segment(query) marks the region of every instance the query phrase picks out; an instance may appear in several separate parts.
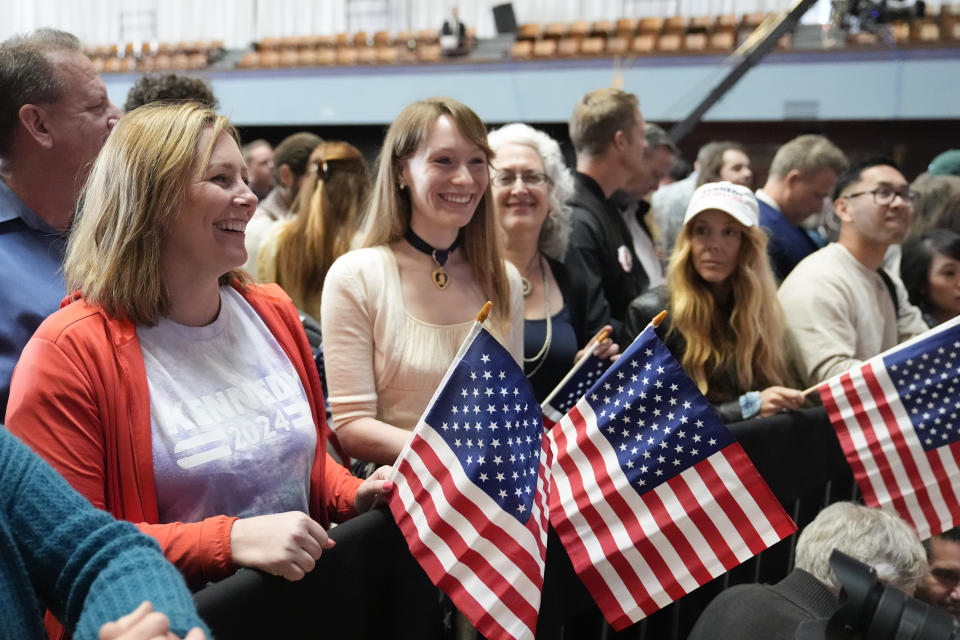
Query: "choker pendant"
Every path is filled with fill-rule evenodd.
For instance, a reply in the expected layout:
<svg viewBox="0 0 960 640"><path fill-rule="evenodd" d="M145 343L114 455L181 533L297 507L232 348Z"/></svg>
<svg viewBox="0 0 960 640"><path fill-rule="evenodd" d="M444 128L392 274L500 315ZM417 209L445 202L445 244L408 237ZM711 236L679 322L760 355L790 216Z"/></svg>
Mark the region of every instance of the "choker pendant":
<svg viewBox="0 0 960 640"><path fill-rule="evenodd" d="M445 259L443 264L438 259L436 249L430 254L436 264L436 268L432 272L432 278L435 285L438 289L443 290L449 285L449 275L444 267Z"/></svg>
<svg viewBox="0 0 960 640"><path fill-rule="evenodd" d="M417 235L409 226L404 236L408 243L419 251L430 256L436 266L431 273L431 277L434 284L438 289L443 290L448 286L450 279L449 274L444 267L450 255L457 247L460 241L459 234L451 246L446 249L438 249L433 247Z"/></svg>

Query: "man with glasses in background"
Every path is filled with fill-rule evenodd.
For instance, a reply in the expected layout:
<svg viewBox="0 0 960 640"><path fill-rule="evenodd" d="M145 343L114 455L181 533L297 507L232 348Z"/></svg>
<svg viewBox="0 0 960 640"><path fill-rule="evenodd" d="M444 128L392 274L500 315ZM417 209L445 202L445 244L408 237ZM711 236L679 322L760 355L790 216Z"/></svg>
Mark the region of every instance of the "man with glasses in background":
<svg viewBox="0 0 960 640"><path fill-rule="evenodd" d="M778 295L785 314L788 333L794 342L798 372L805 386L814 384L847 370L913 336L927 330L919 309L912 305L898 275L887 272L881 265L888 246L902 241L912 216L916 196L895 164L885 159L873 159L852 166L837 178L833 205L841 226L838 241L813 253L801 261L782 283Z"/></svg>

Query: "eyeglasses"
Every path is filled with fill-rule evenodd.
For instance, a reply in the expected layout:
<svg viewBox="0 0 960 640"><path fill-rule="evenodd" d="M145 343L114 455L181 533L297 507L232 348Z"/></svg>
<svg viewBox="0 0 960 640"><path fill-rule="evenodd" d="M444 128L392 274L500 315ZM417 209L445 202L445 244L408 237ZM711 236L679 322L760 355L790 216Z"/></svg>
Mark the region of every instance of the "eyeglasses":
<svg viewBox="0 0 960 640"><path fill-rule="evenodd" d="M512 187L518 178L528 187L535 187L550 183L550 179L545 173L539 172L526 172L519 174L511 172L498 172L493 177L492 181L495 186L500 187Z"/></svg>
<svg viewBox="0 0 960 640"><path fill-rule="evenodd" d="M916 203L920 196L918 192L911 190L895 190L888 187L879 187L874 189L845 195L843 197L849 199L867 194L872 194L874 201L877 205L884 206L892 204L896 197L899 196L905 204L913 206Z"/></svg>

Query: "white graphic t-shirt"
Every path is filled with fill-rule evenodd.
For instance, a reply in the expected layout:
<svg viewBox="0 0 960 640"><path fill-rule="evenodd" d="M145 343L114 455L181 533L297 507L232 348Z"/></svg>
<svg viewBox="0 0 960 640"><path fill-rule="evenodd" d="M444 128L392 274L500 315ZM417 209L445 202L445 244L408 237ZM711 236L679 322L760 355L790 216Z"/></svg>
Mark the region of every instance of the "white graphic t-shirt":
<svg viewBox="0 0 960 640"><path fill-rule="evenodd" d="M203 327L190 327L162 318L156 327L137 327L149 385L153 456L160 522L196 522L215 515L248 517L294 510L309 512L309 479L318 440L305 390L290 360L254 309L232 287L221 287L221 310L215 322Z"/></svg>

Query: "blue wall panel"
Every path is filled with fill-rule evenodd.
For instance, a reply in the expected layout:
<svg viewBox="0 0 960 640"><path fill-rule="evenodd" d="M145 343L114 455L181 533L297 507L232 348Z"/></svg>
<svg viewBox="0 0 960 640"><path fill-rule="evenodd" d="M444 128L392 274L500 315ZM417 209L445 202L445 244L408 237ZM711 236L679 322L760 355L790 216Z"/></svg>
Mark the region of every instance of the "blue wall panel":
<svg viewBox="0 0 960 640"><path fill-rule="evenodd" d="M716 56L637 58L627 67L610 60L598 60L476 64L460 63L412 66L330 68L202 73L211 83L224 111L239 125L379 124L388 123L409 102L436 94L450 95L472 106L486 122L525 121L566 122L577 99L591 89L616 83L639 96L645 118L655 121L676 121L683 118L719 80L728 63ZM705 121L773 121L791 118L834 120L960 119L960 48L901 51L775 53L745 75L737 86L706 114ZM137 74L108 74L104 76L111 99L121 105Z"/></svg>

